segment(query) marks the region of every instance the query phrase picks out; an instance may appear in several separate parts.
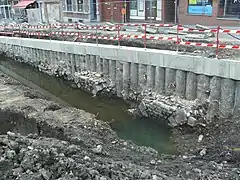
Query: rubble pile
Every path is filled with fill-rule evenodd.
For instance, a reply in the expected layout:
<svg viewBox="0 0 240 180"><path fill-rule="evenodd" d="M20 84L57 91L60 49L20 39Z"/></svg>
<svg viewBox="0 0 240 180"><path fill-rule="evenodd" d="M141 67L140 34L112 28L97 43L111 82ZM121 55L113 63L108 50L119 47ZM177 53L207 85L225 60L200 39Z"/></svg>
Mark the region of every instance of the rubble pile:
<svg viewBox="0 0 240 180"><path fill-rule="evenodd" d="M155 119L159 119L163 120L164 119L169 122L170 127L175 127L186 124L192 127L199 125L204 125L206 119L208 106L208 103L201 103L198 101L189 101L182 99L179 98L175 96L165 96L151 93L151 95L145 96L141 101L137 108L141 115L145 117L154 117Z"/></svg>
<svg viewBox="0 0 240 180"><path fill-rule="evenodd" d="M11 78L1 74L0 83L0 89L2 93L0 107L0 180L73 180L77 179L110 180L121 179L125 180L140 179L145 180L149 179L156 180L183 180L190 179L194 180L203 179L219 180L232 179L240 179L239 153L239 136L240 120L235 120L231 121L227 120L222 121L220 120L205 128L204 131L198 131L193 134L184 135L182 131L178 136L172 136L177 142L177 146L183 149L178 155L160 155L152 148L138 146L129 141L126 141L119 138L109 125L96 119L95 116L82 110L69 107L64 108L60 106L53 108L53 102L44 99L34 94L34 91L21 85ZM234 149L234 153L229 149Z"/></svg>
<svg viewBox="0 0 240 180"><path fill-rule="evenodd" d="M81 146L72 144L66 141L61 141L56 139L50 138L39 137L35 134L30 134L27 136L23 136L12 132L8 132L7 135L0 135L0 179L39 180L64 180L87 179L105 180L110 179L155 179L160 178L158 170L148 170L143 167L122 161L115 161L107 158L106 153L101 145L99 145L94 149L84 150Z"/></svg>
<svg viewBox="0 0 240 180"><path fill-rule="evenodd" d="M199 157L190 155L186 156L187 155L176 157L163 155L161 159L157 160L153 159L149 156L149 163L143 162L134 162L134 159L124 160L117 157L110 157L105 146L98 145L94 148L87 148L81 145L59 140L54 138L50 138L40 137L35 134L30 134L27 136L23 136L17 133L9 132L4 135L0 135L0 180L13 180L17 179L22 180L70 180L83 179L106 180L125 179L123 180L137 179L166 180L197 179L239 179L239 167L235 167L226 161L221 162L207 161L202 157L202 160L198 160L201 156L206 156L207 150L204 148L200 153Z"/></svg>
<svg viewBox="0 0 240 180"><path fill-rule="evenodd" d="M110 80L103 77L103 74L95 72L87 71L83 71L81 72L75 72L74 77L74 82L77 86L79 88L86 90L90 92L95 96L100 93L102 92L103 93L106 95L110 96L116 94L115 83Z"/></svg>

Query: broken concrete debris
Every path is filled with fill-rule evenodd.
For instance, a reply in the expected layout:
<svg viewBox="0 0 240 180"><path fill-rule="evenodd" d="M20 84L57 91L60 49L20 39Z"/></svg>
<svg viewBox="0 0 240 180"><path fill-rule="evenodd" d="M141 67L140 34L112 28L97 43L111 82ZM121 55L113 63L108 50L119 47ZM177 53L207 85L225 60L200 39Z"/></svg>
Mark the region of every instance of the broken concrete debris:
<svg viewBox="0 0 240 180"><path fill-rule="evenodd" d="M207 135L201 143L194 144L190 143L190 146L196 148L197 152L193 155L184 150L180 156L159 154L151 148L137 146L129 141L127 142L118 138L108 125L95 119L93 115L74 108L57 108L55 111L46 109L52 102L38 98L33 98L25 97L23 92L22 85L15 83L10 84L6 83L11 81L1 76L0 83L0 88L3 92L7 90L6 96L1 96L0 113L1 117L9 117L0 119L0 180L74 180L78 179L111 180L116 180L120 179L129 180L133 179L140 180L154 179L158 180L213 179L239 179L239 175L240 167L235 163L229 163L236 159L233 152L228 150L223 152L221 147L222 142L216 141L198 149L196 145L208 142ZM182 114L186 112L180 108L179 110L178 117L190 117L191 113ZM208 133L218 132L220 130L220 121L218 121L219 126L214 130ZM189 144L179 140L179 145L184 147ZM205 148L207 149L206 154L201 156L199 152ZM225 134L221 133L211 139L218 140L222 134L227 137ZM25 106L31 106L32 111L25 111ZM236 126L235 133L239 132L239 126ZM199 114L194 109L193 114ZM178 110L177 106L171 111ZM26 136L16 133L20 132ZM169 97L164 97L170 101ZM6 131L11 129L11 133ZM148 95L154 94L147 92ZM240 138L234 138L235 141ZM147 103L144 107L148 107Z"/></svg>
<svg viewBox="0 0 240 180"><path fill-rule="evenodd" d="M169 126L175 127L183 125L188 125L192 127L196 126L200 123L203 123L207 114L206 115L207 109L207 103L205 104L200 104L199 102L195 101L189 101L183 100L173 96L164 96L157 94L152 94L152 96L142 96L144 97L137 108L143 117L153 117L156 119L164 119L169 122Z"/></svg>

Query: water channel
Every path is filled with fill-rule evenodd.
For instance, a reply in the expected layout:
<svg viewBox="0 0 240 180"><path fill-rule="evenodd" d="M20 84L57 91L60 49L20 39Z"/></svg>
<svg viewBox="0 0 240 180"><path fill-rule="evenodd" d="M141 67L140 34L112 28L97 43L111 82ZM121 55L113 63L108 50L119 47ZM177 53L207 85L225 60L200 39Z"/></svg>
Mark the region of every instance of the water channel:
<svg viewBox="0 0 240 180"><path fill-rule="evenodd" d="M41 72L36 69L32 68L27 65L7 59L1 57L0 65L7 69L10 73L9 74L18 80L22 82L24 78L24 83L34 89L30 84L32 84L39 89L48 93L43 94L49 98L54 99L60 99L62 103L63 101L70 105L94 114L98 114L98 119L105 121L112 121L111 126L113 130L117 133L119 137L127 140L131 140L135 143L139 145L149 146L152 147L161 153L174 153L175 149L173 144L170 139L171 133L170 129L166 124L166 122L160 121L162 120L157 121L150 119L135 117L130 116L126 111L129 107L127 103L120 99L113 99L106 97L97 97L93 98L90 94L75 88L71 87L69 83L61 79L49 76ZM22 78L20 80L17 76Z"/></svg>

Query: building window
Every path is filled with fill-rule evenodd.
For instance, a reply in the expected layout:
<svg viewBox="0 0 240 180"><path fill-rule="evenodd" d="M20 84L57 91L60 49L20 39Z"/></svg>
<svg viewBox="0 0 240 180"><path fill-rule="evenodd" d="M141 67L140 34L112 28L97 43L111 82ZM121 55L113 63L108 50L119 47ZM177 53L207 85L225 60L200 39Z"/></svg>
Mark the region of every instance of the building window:
<svg viewBox="0 0 240 180"><path fill-rule="evenodd" d="M10 5L8 0L1 0L0 3L0 5Z"/></svg>
<svg viewBox="0 0 240 180"><path fill-rule="evenodd" d="M65 10L69 12L82 12L84 11L83 6L83 0L65 0L66 6Z"/></svg>
<svg viewBox="0 0 240 180"><path fill-rule="evenodd" d="M7 19L11 18L11 6L9 5L0 5L0 19Z"/></svg>
<svg viewBox="0 0 240 180"><path fill-rule="evenodd" d="M72 0L66 0L66 11L73 11L73 5Z"/></svg>
<svg viewBox="0 0 240 180"><path fill-rule="evenodd" d="M220 0L219 4L218 13L218 17L223 18L227 18L240 19L240 0Z"/></svg>
<svg viewBox="0 0 240 180"><path fill-rule="evenodd" d="M77 11L79 12L83 12L83 0L77 0Z"/></svg>
<svg viewBox="0 0 240 180"><path fill-rule="evenodd" d="M1 0L0 3L0 19L7 19L11 18L11 7L8 0Z"/></svg>
<svg viewBox="0 0 240 180"><path fill-rule="evenodd" d="M15 8L13 9L15 14L19 15L21 12L22 11L18 8ZM18 0L14 0L13 3L13 5L16 5L19 1Z"/></svg>
<svg viewBox="0 0 240 180"><path fill-rule="evenodd" d="M130 16L137 16L138 14L138 5L137 0L131 0L130 3Z"/></svg>
<svg viewBox="0 0 240 180"><path fill-rule="evenodd" d="M212 14L212 0L188 0L188 14L199 15L204 15L211 16Z"/></svg>

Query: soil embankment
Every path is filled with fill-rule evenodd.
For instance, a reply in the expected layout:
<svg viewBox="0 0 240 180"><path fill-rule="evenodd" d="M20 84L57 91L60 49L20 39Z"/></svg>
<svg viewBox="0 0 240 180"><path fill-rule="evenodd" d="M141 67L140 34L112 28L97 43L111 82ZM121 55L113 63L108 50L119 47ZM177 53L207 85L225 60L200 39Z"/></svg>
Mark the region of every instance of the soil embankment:
<svg viewBox="0 0 240 180"><path fill-rule="evenodd" d="M119 139L114 131L105 123L96 119L93 115L74 108L66 108L45 99L32 90L23 86L18 82L1 73L0 84L0 153L0 179L8 180L15 179L44 180L57 179L61 180L80 179L98 179L102 180L109 179L174 179L239 179L239 175L240 169L238 161L239 130L239 121L235 120L220 120L198 129L174 129L174 138L177 142L180 156L158 155L157 152L150 148L136 146L132 143Z"/></svg>

